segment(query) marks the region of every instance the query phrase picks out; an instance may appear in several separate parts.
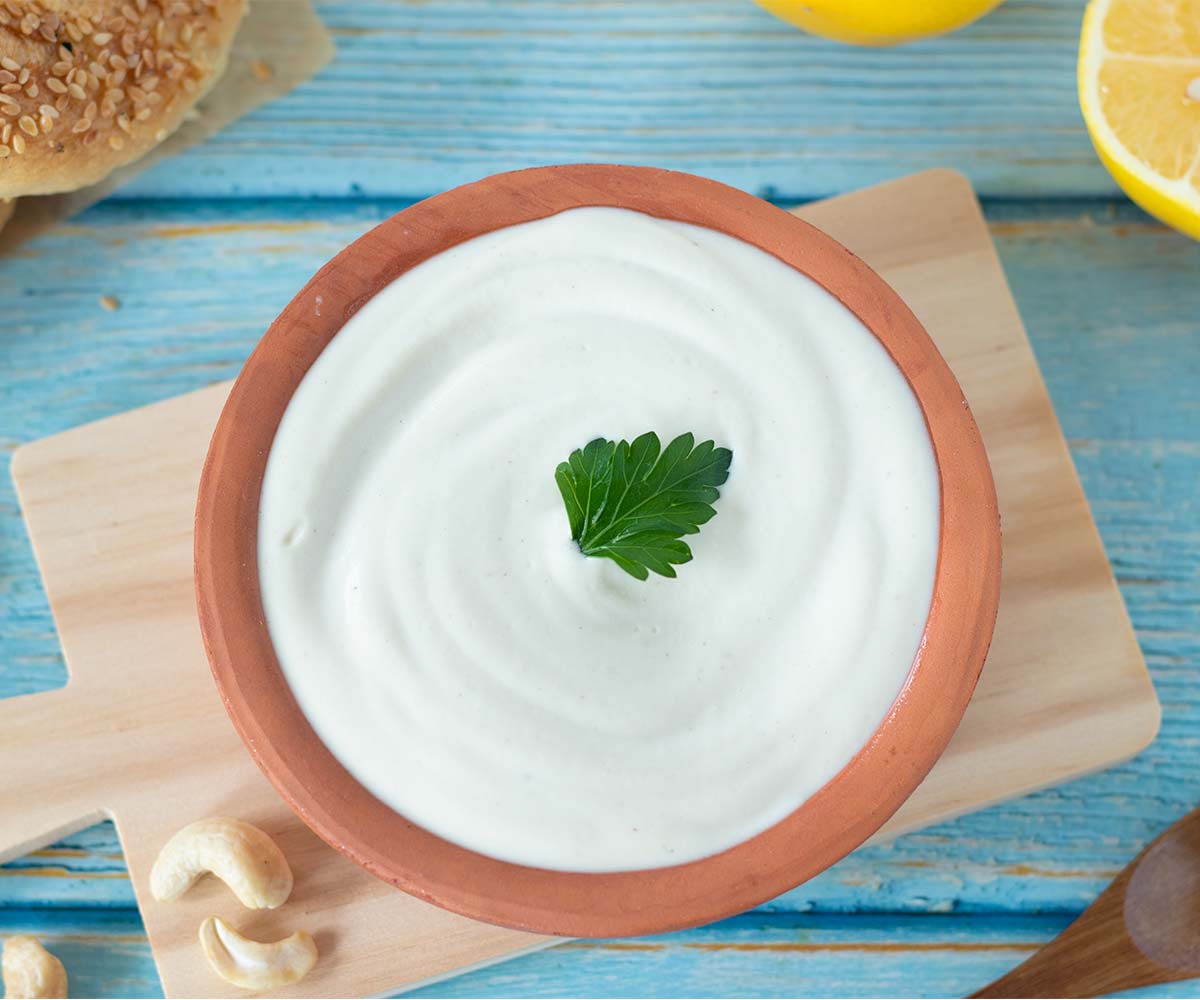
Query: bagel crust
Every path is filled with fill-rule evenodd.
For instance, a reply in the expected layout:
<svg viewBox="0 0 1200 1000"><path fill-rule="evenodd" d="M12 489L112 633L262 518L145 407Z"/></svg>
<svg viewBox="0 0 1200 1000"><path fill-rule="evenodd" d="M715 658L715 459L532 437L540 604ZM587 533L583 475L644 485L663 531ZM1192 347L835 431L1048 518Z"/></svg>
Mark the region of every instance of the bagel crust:
<svg viewBox="0 0 1200 1000"><path fill-rule="evenodd" d="M244 0L0 0L0 199L70 191L100 181L113 170L141 157L175 130L195 103L210 89L224 70L231 43L246 7Z"/></svg>

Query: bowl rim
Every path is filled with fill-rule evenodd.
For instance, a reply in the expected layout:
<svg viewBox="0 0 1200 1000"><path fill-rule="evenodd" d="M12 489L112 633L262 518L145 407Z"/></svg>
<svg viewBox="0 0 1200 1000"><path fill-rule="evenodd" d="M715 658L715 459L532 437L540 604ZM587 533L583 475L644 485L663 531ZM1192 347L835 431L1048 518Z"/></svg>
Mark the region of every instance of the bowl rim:
<svg viewBox="0 0 1200 1000"><path fill-rule="evenodd" d="M546 934L575 937L629 936L691 927L740 912L807 881L861 844L889 819L933 767L959 724L980 674L993 633L1000 585L1000 528L995 488L979 431L951 370L914 314L887 283L846 248L811 225L749 194L705 178L663 169L576 163L497 174L412 205L361 236L320 269L273 322L237 378L215 428L200 482L194 535L196 600L204 646L226 710L256 763L299 818L330 845L378 877L425 901L481 921ZM619 207L715 229L754 244L818 282L846 305L882 343L910 384L925 417L937 464L941 499L939 550L931 605L919 647L901 692L867 743L826 785L776 825L716 855L672 867L599 874L538 869L494 859L438 837L381 803L351 776L317 737L293 697L277 661L262 609L257 566L258 501L271 443L291 395L321 351L361 306L395 278L429 257L486 232L585 206Z"/></svg>

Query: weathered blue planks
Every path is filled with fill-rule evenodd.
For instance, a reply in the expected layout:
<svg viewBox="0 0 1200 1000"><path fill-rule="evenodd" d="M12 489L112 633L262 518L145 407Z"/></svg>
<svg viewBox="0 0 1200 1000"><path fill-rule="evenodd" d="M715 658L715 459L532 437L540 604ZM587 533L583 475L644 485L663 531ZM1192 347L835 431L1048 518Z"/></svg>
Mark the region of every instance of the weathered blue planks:
<svg viewBox="0 0 1200 1000"><path fill-rule="evenodd" d="M1151 749L1129 765L865 851L763 909L769 914L718 925L703 940L716 945L775 941L765 930L808 916L911 914L922 934L966 934L962 950L921 951L892 959L890 952L795 953L781 967L780 951L690 947L698 938L671 938L662 951L581 948L535 957L434 990L445 993L673 993L682 989L726 992L871 992L884 989L954 993L947 977L964 961L983 980L1017 959L971 936L995 914L1076 913L1144 842L1200 799L1200 777L1192 763L1200 727L1196 679L1200 648L1200 520L1197 515L1200 445L1196 385L1200 383L1200 281L1200 247L1162 231L1131 210L1093 203L1076 205L990 204L995 236L1163 700L1164 733ZM7 307L0 339L0 431L5 446L233 375L266 323L316 267L350 239L403 203L124 203L106 204L0 265L0 299ZM33 924L75 919L114 920L129 935L131 895L110 826L100 828L0 869L0 905L19 908ZM53 631L6 476L0 490L0 694L52 687L65 677ZM846 923L883 946L909 921L893 915L868 924ZM137 994L154 983L143 953L123 942L114 955L142 954L138 984L102 991ZM978 914L971 922L916 923L917 915ZM106 964L84 949L77 959L88 975ZM101 294L118 295L123 308L110 314L98 306Z"/></svg>
<svg viewBox="0 0 1200 1000"><path fill-rule="evenodd" d="M586 159L647 163L700 172L785 202L830 194L932 165L959 166L987 196L991 225L1164 706L1163 735L1130 764L861 852L755 913L692 932L641 941L573 944L425 989L425 996L747 995L961 995L1006 970L1078 912L1146 841L1200 800L1200 509L1200 246L1168 233L1118 201L1081 200L1115 191L1093 155L1075 104L1074 63L1082 0L1011 0L979 24L948 38L890 51L852 50L801 35L744 0L643 0L631 5L598 0L324 0L317 4L338 42L338 59L306 86L139 179L111 201L0 264L0 466L17 443L234 375L264 327L316 267L363 230L413 199L503 168ZM156 996L159 989L113 830L107 823L0 868L0 933L37 932L67 962L75 995ZM7 475L0 473L0 697L60 685L66 673ZM1146 995L1194 996L1193 983ZM122 299L115 314L99 308L102 294Z"/></svg>
<svg viewBox="0 0 1200 1000"><path fill-rule="evenodd" d="M1067 924L1062 916L997 916L967 917L748 915L713 927L633 942L613 941L575 942L430 986L409 995L419 997L541 997L884 996L952 997L964 995L1007 971ZM101 914L73 911L44 914L18 910L0 912L0 935L35 931L68 968L73 996L153 997L162 995L149 952L138 925L125 911ZM1195 984L1180 983L1124 995L1168 998L1195 996Z"/></svg>
<svg viewBox="0 0 1200 1000"><path fill-rule="evenodd" d="M1093 155L1077 106L1074 72L1081 0L1011 0L981 22L951 36L895 50L857 50L807 36L744 0L645 0L624 4L595 0L453 0L323 0L317 7L333 31L339 54L333 64L296 93L247 117L199 148L156 168L125 191L147 196L422 196L503 169L553 162L591 160L641 163L692 170L783 200L824 196L934 165L964 169L984 195L1105 195L1116 189Z"/></svg>

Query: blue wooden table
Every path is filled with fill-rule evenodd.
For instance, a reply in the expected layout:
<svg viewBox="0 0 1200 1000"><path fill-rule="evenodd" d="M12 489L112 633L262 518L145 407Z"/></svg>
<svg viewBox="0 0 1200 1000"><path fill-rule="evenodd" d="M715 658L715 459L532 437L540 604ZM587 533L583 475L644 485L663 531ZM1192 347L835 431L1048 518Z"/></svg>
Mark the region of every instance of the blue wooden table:
<svg viewBox="0 0 1200 1000"><path fill-rule="evenodd" d="M1073 75L1080 0L1012 0L981 23L946 39L888 51L853 50L803 36L743 0L329 0L318 5L339 46L335 62L299 91L237 123L206 144L145 174L114 198L0 262L0 447L6 455L21 442L233 376L266 325L319 264L369 226L415 199L501 169L555 161L606 160L669 166L709 175L788 205L942 164L963 169L976 184L1165 709L1161 737L1136 760L1110 771L857 853L816 880L753 912L700 930L639 941L574 943L426 989L422 995L963 995L1012 966L1067 924L1149 839L1200 801L1200 247L1131 209L1094 157L1077 110ZM35 932L66 961L75 995L152 996L160 991L113 829L105 824L0 868L0 933ZM0 696L60 686L66 671L8 477L0 480ZM1200 984L1180 984L1147 995L1194 995ZM121 300L117 312L101 308L102 295Z"/></svg>

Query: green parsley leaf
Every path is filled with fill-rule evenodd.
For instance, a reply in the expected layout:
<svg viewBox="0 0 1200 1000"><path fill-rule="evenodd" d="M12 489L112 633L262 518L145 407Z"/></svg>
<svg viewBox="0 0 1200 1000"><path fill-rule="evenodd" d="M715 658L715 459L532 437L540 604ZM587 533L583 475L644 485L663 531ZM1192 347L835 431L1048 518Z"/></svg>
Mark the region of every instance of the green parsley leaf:
<svg viewBox="0 0 1200 1000"><path fill-rule="evenodd" d="M596 439L574 452L556 468L555 478L565 505L572 534L584 555L609 558L631 575L644 582L651 571L666 577L676 577L674 566L690 561L693 553L680 536L694 534L717 513L712 505L719 497L718 487L727 480L733 452L715 446L712 440L696 445L691 433L678 436L663 451L658 436L650 431L631 442Z"/></svg>

